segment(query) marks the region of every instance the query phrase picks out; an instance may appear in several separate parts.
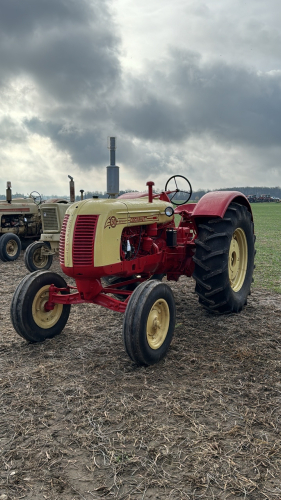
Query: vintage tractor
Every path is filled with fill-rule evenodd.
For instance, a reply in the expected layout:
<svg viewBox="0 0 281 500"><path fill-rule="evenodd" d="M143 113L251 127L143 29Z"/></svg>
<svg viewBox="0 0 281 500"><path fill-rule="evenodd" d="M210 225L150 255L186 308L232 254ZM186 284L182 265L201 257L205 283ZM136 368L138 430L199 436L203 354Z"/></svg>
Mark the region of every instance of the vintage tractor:
<svg viewBox="0 0 281 500"><path fill-rule="evenodd" d="M20 254L22 242L27 244L32 240L40 238L41 226L41 222L39 210L39 206L41 203L41 195L37 192L33 191L27 198L18 198L12 199L11 190L11 183L8 181L6 192L6 200L0 202L0 259L3 261L12 261L17 259Z"/></svg>
<svg viewBox="0 0 281 500"><path fill-rule="evenodd" d="M46 270L51 267L53 260L53 256L59 252L59 242L61 229L66 210L75 200L75 190L73 177L69 176L70 180L69 184L70 192L70 203L65 199L53 199L39 206L42 229L42 233L39 241L36 241L29 245L26 250L24 256L24 261L27 268L30 272L38 270ZM82 200L84 190L80 190Z"/></svg>
<svg viewBox="0 0 281 500"><path fill-rule="evenodd" d="M18 286L14 294L11 306L11 319L16 332L30 342L39 342L57 335L62 331L68 320L71 305L86 302L100 305L118 312L124 312L123 337L125 348L132 361L138 364L148 365L158 362L166 353L171 342L175 325L176 308L173 293L166 281L160 280L165 274L168 280L177 281L181 275L193 276L200 303L211 312L223 313L240 312L245 305L250 291L254 266L254 227L249 202L243 194L234 191L209 192L195 204L187 202L191 194L191 187L186 179L186 189L178 186L183 176L172 176L160 194L153 194L153 182L148 182L148 193L129 193L114 199L84 200L71 205L65 215L61 232L59 253L62 272L76 280L76 287L69 286L61 276L49 271L37 271L25 277ZM175 225L175 215L181 216L179 224ZM178 205L174 210L173 204Z"/></svg>
<svg viewBox="0 0 281 500"><path fill-rule="evenodd" d="M24 255L24 261L28 270L32 272L38 270L48 270L52 264L54 255L59 253L59 245L60 233L66 210L73 203L68 203L67 200L58 200L60 201L47 202L40 206L40 218L42 226L42 233L40 236L40 240L31 243L27 248Z"/></svg>

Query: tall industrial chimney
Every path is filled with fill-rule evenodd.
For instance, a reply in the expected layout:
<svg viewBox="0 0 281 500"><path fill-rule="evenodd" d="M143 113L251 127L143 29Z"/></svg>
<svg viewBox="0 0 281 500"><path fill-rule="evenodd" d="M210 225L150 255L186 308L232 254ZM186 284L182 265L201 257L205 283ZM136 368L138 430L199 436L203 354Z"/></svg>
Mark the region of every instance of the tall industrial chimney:
<svg viewBox="0 0 281 500"><path fill-rule="evenodd" d="M119 167L115 165L115 152L117 147L116 144L116 137L108 137L108 146L107 146L110 151L110 164L107 168L107 193L109 196L109 198L114 198L118 195L119 191Z"/></svg>

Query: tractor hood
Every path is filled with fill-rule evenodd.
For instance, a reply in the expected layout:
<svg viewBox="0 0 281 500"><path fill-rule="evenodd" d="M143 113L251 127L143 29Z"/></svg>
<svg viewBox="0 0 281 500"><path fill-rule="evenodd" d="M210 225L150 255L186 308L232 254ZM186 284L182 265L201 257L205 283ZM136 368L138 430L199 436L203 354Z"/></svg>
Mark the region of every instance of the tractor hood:
<svg viewBox="0 0 281 500"><path fill-rule="evenodd" d="M163 223L170 222L172 219L165 214L165 208L172 205L167 202L153 199L153 203L148 203L148 197L133 199L88 199L72 204L68 209L66 213L68 220L65 229L64 256L64 263L66 267L73 267L73 261L72 257L73 251L73 240L78 237L76 233L76 220L92 221L93 227L93 235L87 234L84 238L94 238L94 267L110 265L120 262L120 247L121 235L124 227L131 226L149 225L155 223Z"/></svg>

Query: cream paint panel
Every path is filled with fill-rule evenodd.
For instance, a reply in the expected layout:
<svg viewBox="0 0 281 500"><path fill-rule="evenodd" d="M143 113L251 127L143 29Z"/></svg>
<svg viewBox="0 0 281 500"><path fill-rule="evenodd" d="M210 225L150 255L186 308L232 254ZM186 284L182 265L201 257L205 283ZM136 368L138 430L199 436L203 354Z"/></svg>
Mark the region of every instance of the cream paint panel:
<svg viewBox="0 0 281 500"><path fill-rule="evenodd" d="M165 215L165 208L168 206L172 206L172 204L164 201L154 199L152 203L148 203L148 197L144 197L140 199L130 200L124 200L127 206L128 212L128 225L130 226L151 224L155 222L161 223L170 222L172 218ZM158 218L154 220L149 220L149 216L153 216L154 214ZM146 218L145 221L137 220L142 217Z"/></svg>
<svg viewBox="0 0 281 500"><path fill-rule="evenodd" d="M72 267L72 245L74 228L77 215L99 215L98 223L96 229L94 251L94 266L98 267L115 264L120 262L120 249L121 235L125 226L134 226L151 224L155 222L162 223L171 221L171 218L167 217L164 212L165 208L172 204L158 200L154 200L153 203L148 203L148 197L134 200L103 199L99 200L85 200L75 203L65 212L70 215L66 230L65 245L65 263L66 267ZM150 219L153 215L157 219Z"/></svg>
<svg viewBox="0 0 281 500"><path fill-rule="evenodd" d="M120 242L122 230L127 224L127 209L124 203L116 199L111 199L91 200L87 199L73 204L66 212L69 216L65 237L65 267L73 267L72 253L73 243L73 236L76 219L78 215L99 215L95 236L94 257L94 263L95 267L102 266L118 262L120 262ZM111 217L118 217L124 219L124 224L118 225L113 229L111 226L105 227L107 220Z"/></svg>

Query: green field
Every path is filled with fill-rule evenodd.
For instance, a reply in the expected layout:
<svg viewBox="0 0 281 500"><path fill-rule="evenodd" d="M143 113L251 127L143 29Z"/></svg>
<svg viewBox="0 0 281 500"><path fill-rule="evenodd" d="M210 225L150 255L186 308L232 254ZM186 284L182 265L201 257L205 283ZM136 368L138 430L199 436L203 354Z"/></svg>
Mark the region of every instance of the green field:
<svg viewBox="0 0 281 500"><path fill-rule="evenodd" d="M281 293L281 262L280 258L281 242L281 203L255 203L251 205L253 213L254 219L256 239L256 248L257 252L255 261L256 267L254 275L254 286L264 288Z"/></svg>
<svg viewBox="0 0 281 500"><path fill-rule="evenodd" d="M256 267L254 274L254 287L265 288L269 290L281 293L281 261L280 257L281 251L281 203L251 203L254 219L256 239L256 250L257 250L255 262ZM176 224L179 223L180 217L176 215Z"/></svg>

